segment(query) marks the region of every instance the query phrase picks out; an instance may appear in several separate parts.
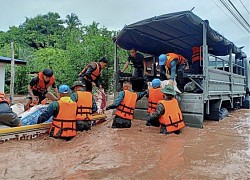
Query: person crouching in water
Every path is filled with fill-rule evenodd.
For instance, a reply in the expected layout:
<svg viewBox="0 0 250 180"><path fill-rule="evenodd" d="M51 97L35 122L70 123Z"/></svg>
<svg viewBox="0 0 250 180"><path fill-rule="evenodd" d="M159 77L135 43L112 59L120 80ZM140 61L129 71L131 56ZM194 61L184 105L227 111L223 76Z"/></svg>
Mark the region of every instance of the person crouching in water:
<svg viewBox="0 0 250 180"><path fill-rule="evenodd" d="M174 87L170 85L167 85L161 90L164 95L164 100L160 100L157 105L156 112L150 115L150 121L155 121L159 118L160 128L161 126L160 133L166 134L173 133L177 134L181 133L181 129L185 127L185 125L182 114L181 110L180 110L178 102L176 98L173 97L177 94L174 90Z"/></svg>
<svg viewBox="0 0 250 180"><path fill-rule="evenodd" d="M60 138L68 140L76 136L76 114L77 104L71 100L70 95L71 90L70 89L67 85L60 85L59 88L60 99L57 101L52 102L44 113L39 116L37 124L42 123L50 119L51 115L53 118L49 132L50 136L54 137L55 138Z"/></svg>
<svg viewBox="0 0 250 180"><path fill-rule="evenodd" d="M86 91L85 86L81 81L75 81L72 87L73 88L75 92L71 94L71 99L75 102L77 103L76 118L76 127L77 131L81 131L86 130L86 131L91 130L91 122L93 119L93 118L92 114L96 112L97 110L97 106L94 98L91 92Z"/></svg>
<svg viewBox="0 0 250 180"><path fill-rule="evenodd" d="M115 115L114 120L113 118L112 128L130 128L131 126L131 120L133 119L134 111L136 105L136 101L137 101L143 97L146 93L146 91L138 93L136 93L132 90L132 86L131 82L127 81L124 81L123 84L123 90L119 92L119 93L113 104L108 106L106 109L107 110L113 109L116 108Z"/></svg>
<svg viewBox="0 0 250 180"><path fill-rule="evenodd" d="M154 126L159 127L160 125L159 121L158 120L154 121L150 121L150 114L154 113L156 110L157 104L159 101L164 99L164 95L161 91L161 83L160 79L156 78L152 80L152 87L151 87L147 90L147 94L146 96L148 99L148 108L147 113L148 111L148 116L146 125L149 126Z"/></svg>

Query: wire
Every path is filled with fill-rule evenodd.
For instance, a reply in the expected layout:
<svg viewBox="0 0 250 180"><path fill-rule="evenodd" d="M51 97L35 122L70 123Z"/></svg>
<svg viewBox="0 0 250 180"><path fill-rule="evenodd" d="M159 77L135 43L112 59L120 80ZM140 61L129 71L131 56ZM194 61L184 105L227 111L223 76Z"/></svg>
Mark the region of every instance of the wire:
<svg viewBox="0 0 250 180"><path fill-rule="evenodd" d="M250 25L249 24L241 14L234 5L231 1L232 0L228 0L228 1L232 6L235 10L245 22L249 27L250 29Z"/></svg>
<svg viewBox="0 0 250 180"><path fill-rule="evenodd" d="M243 28L233 20L221 7L217 4L215 0L213 0L213 1L218 8L232 21L235 25L239 27L239 29L243 31L245 34L245 29L241 29Z"/></svg>
<svg viewBox="0 0 250 180"><path fill-rule="evenodd" d="M241 0L239 0L240 2L248 13L250 16L250 13L246 7Z"/></svg>
<svg viewBox="0 0 250 180"><path fill-rule="evenodd" d="M232 15L236 18L234 19L238 19L237 20L248 33L250 33L250 28L246 26L249 26L247 25L242 21L238 15L234 13L232 9L224 0L220 0L220 1L224 6L224 7L228 8L227 9L231 14Z"/></svg>

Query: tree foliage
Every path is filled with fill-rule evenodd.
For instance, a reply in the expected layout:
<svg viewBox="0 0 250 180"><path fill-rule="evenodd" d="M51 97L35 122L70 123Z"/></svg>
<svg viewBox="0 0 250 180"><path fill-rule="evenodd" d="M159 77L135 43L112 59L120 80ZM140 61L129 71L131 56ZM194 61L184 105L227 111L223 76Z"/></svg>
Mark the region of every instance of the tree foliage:
<svg viewBox="0 0 250 180"><path fill-rule="evenodd" d="M108 68L104 70L100 80L106 90L113 87L111 85L113 77L114 49L114 45L112 40L117 33L116 31L111 31L104 27L99 27L100 23L94 22L89 25L82 25L77 15L73 13L67 15L65 20L61 19L58 13L49 12L47 15L38 15L33 18L26 18L25 22L18 27L12 27L6 32L0 31L0 55L10 57L10 42L15 41L15 58L28 60L27 66L18 67L17 69L15 81L16 81L16 92L26 92L26 87L31 77L30 78L29 73L42 71L45 68L52 68L55 73L57 85L64 84L71 85L77 78L78 73L91 61L98 61L99 57L106 56L109 60ZM126 51L119 50L119 55L122 60L126 60L127 55ZM7 71L6 79L9 79L9 75Z"/></svg>

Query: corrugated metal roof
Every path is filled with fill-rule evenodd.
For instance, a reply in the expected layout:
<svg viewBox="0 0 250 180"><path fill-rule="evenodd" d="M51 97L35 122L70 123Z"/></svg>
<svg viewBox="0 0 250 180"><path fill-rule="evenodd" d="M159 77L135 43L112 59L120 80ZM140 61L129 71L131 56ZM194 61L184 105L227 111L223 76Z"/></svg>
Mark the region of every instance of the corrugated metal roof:
<svg viewBox="0 0 250 180"><path fill-rule="evenodd" d="M0 62L5 63L11 63L11 58L2 56L0 56ZM25 64L28 62L25 60L15 59L15 64Z"/></svg>

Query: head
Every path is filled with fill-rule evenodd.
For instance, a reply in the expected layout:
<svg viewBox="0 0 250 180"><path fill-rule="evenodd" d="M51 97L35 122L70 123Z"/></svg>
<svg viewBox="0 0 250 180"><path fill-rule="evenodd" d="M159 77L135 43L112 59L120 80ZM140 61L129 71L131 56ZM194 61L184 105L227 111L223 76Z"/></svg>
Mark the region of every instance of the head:
<svg viewBox="0 0 250 180"><path fill-rule="evenodd" d="M137 50L133 48L133 49L130 50L130 54L132 57L136 57L136 54Z"/></svg>
<svg viewBox="0 0 250 180"><path fill-rule="evenodd" d="M124 81L123 84L123 90L131 90L132 89L132 85L130 81Z"/></svg>
<svg viewBox="0 0 250 180"><path fill-rule="evenodd" d="M156 78L154 79L153 79L152 83L152 87L155 88L159 88L161 86L161 82L160 79Z"/></svg>
<svg viewBox="0 0 250 180"><path fill-rule="evenodd" d="M170 97L171 98L175 96L176 94L176 93L173 86L169 85L166 85L165 87L161 89L161 91L164 95L166 99L167 98Z"/></svg>
<svg viewBox="0 0 250 180"><path fill-rule="evenodd" d="M44 81L47 82L48 82L53 75L53 70L51 69L44 69L43 72Z"/></svg>
<svg viewBox="0 0 250 180"><path fill-rule="evenodd" d="M99 60L100 65L103 70L108 64L108 59L105 57L101 57Z"/></svg>
<svg viewBox="0 0 250 180"><path fill-rule="evenodd" d="M70 96L70 93L71 91L68 85L60 85L59 88L59 92L61 97Z"/></svg>
<svg viewBox="0 0 250 180"><path fill-rule="evenodd" d="M82 83L82 81L75 81L72 86L71 89L75 91L81 91L85 90L85 84Z"/></svg>
<svg viewBox="0 0 250 180"><path fill-rule="evenodd" d="M167 56L165 54L161 54L159 57L159 64L160 66L165 64L166 60L167 60Z"/></svg>

